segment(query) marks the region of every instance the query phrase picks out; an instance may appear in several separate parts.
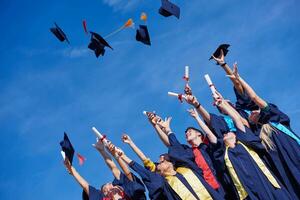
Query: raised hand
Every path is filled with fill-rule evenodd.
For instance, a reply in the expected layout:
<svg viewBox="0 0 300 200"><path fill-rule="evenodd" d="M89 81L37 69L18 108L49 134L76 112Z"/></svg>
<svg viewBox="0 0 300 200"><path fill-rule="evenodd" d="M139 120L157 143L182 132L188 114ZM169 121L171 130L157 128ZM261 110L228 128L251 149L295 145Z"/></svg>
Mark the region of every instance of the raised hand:
<svg viewBox="0 0 300 200"><path fill-rule="evenodd" d="M187 82L185 86L184 93L187 95L192 95L192 90L188 83Z"/></svg>
<svg viewBox="0 0 300 200"><path fill-rule="evenodd" d="M233 73L230 75L228 75L226 76L232 79L239 80L240 77L238 71L238 66L236 61L233 65Z"/></svg>
<svg viewBox="0 0 300 200"><path fill-rule="evenodd" d="M100 140L98 139L100 138L96 138L96 142L97 140L96 144L92 144L94 148L95 147L97 150L102 151L104 150L104 145L102 141Z"/></svg>
<svg viewBox="0 0 300 200"><path fill-rule="evenodd" d="M67 171L68 171L68 173L72 175L73 173L72 166L68 158L65 158L64 163L65 166Z"/></svg>
<svg viewBox="0 0 300 200"><path fill-rule="evenodd" d="M221 48L220 52L220 56L218 58L213 55L212 56L212 57L218 64L222 66L222 65L226 63L225 62L224 58L225 58L223 50Z"/></svg>
<svg viewBox="0 0 300 200"><path fill-rule="evenodd" d="M194 109L191 109L187 110L192 117L196 119L200 117L199 116L198 112Z"/></svg>
<svg viewBox="0 0 300 200"><path fill-rule="evenodd" d="M169 117L164 120L166 121L161 120L156 123L161 129L163 131L167 134L171 132L170 125L171 119L173 118Z"/></svg>
<svg viewBox="0 0 300 200"><path fill-rule="evenodd" d="M200 104L195 96L191 95L186 95L186 98L185 99L187 103L195 107L196 107Z"/></svg>
<svg viewBox="0 0 300 200"><path fill-rule="evenodd" d="M130 137L128 136L130 135L124 134L122 136L122 141L125 143L130 144L132 141Z"/></svg>
<svg viewBox="0 0 300 200"><path fill-rule="evenodd" d="M159 116L153 112L147 112L147 116L150 123L154 126L158 123L157 122L162 120L160 116Z"/></svg>

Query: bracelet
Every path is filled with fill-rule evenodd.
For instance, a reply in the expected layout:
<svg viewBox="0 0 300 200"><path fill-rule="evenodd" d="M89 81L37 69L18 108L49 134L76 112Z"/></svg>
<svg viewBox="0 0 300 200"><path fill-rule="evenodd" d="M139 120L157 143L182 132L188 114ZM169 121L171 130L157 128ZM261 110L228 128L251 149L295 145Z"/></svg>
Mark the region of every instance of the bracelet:
<svg viewBox="0 0 300 200"><path fill-rule="evenodd" d="M224 66L228 63L224 62L223 64L219 64L223 67L226 67Z"/></svg>
<svg viewBox="0 0 300 200"><path fill-rule="evenodd" d="M194 107L197 109L201 106L201 105L198 101L198 105Z"/></svg>

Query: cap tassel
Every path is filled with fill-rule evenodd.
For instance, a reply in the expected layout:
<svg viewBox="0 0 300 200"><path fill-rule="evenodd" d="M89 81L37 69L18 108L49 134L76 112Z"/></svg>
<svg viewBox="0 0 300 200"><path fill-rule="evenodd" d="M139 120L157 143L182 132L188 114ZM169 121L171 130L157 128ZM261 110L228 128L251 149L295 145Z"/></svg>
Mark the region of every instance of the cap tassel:
<svg viewBox="0 0 300 200"><path fill-rule="evenodd" d="M129 27L134 28L134 23L131 17L130 20L129 18L125 24L124 23L124 28L125 28Z"/></svg>
<svg viewBox="0 0 300 200"><path fill-rule="evenodd" d="M83 23L83 27L86 34L88 34L87 27L87 25L86 20L82 20L84 21L81 23Z"/></svg>
<svg viewBox="0 0 300 200"><path fill-rule="evenodd" d="M140 18L142 20L145 22L147 21L147 16L145 12L142 12Z"/></svg>
<svg viewBox="0 0 300 200"><path fill-rule="evenodd" d="M130 27L134 28L134 23L132 19L130 19L132 18L128 19L124 25L118 29L112 32L103 38L106 39L116 34L124 29L128 27Z"/></svg>
<svg viewBox="0 0 300 200"><path fill-rule="evenodd" d="M78 153L77 152L77 157L79 161L79 165L83 165L86 160L86 158L81 155Z"/></svg>

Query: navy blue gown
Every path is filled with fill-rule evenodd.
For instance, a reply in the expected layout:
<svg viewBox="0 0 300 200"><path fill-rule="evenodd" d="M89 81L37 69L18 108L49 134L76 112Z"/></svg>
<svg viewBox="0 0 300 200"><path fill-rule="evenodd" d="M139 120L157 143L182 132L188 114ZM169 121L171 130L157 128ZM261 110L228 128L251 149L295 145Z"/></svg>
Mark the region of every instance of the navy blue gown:
<svg viewBox="0 0 300 200"><path fill-rule="evenodd" d="M275 188L269 181L258 166L246 149L240 144L236 143L236 147L228 149L228 156L243 186L248 194L247 199L256 200L263 200L292 199L289 194L285 188L278 179L276 179L279 184L281 188L279 189ZM250 129L246 128L246 134L239 130L236 131L237 140L240 141L247 146L257 151L265 151L265 149L261 143L260 139L253 134ZM224 144L223 140L218 140L217 144L215 144L215 158L220 166L226 167L224 158L225 152Z"/></svg>
<svg viewBox="0 0 300 200"><path fill-rule="evenodd" d="M300 147L298 143L294 139L283 132L277 129L276 128L276 133L274 130L271 137L272 142L276 145L276 151L269 151L270 153L269 159L274 163L276 167L278 172L278 176L291 194L295 199L300 199ZM279 123L283 125L291 131L290 122L289 117L278 109L274 104L268 104L267 109L262 109L260 116L259 122L263 124L272 122ZM259 128L256 132L260 132Z"/></svg>
<svg viewBox="0 0 300 200"><path fill-rule="evenodd" d="M165 179L165 178L157 173L153 172L150 171L134 161L133 161L128 165L137 173L138 173L142 180L148 190L150 199L155 200L181 200L181 199L171 187Z"/></svg>
<svg viewBox="0 0 300 200"><path fill-rule="evenodd" d="M268 153L262 156L263 160L267 163L270 168L285 186L293 198L294 199L300 199L300 151L299 144L292 138L276 128L277 131L272 133L271 140L275 144L276 148L275 150L269 150ZM290 119L286 114L279 110L277 106L271 103L264 109L262 109L260 113L259 124L250 124L251 129L255 135L259 136L261 129L262 124L273 122L282 124L291 131L290 123ZM245 92L242 96L235 89L236 99L237 97L236 107L240 114L246 119L248 119L248 115L244 110L254 110L258 109L258 108Z"/></svg>
<svg viewBox="0 0 300 200"><path fill-rule="evenodd" d="M226 194L225 198L229 200L231 200L238 199L238 195L236 191L233 183L231 178L225 165L220 165L220 164L217 158L219 158L223 156L223 155L222 151L215 151L215 145L210 144L212 151L212 161L216 171L217 176L226 192ZM217 138L221 141L223 140L223 134L225 134L229 132L230 131L223 117L223 116L216 115L212 113L210 113L210 122L211 123L207 124ZM225 152L225 146L223 142L220 142L218 148L222 148Z"/></svg>

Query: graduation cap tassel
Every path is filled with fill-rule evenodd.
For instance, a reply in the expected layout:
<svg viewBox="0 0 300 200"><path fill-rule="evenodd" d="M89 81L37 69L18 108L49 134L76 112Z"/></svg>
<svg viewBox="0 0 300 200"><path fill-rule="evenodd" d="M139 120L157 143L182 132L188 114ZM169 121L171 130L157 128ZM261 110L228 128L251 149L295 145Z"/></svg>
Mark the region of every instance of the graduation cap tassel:
<svg viewBox="0 0 300 200"><path fill-rule="evenodd" d="M144 12L142 12L140 18L140 20L144 21L146 24L147 20L147 14Z"/></svg>
<svg viewBox="0 0 300 200"><path fill-rule="evenodd" d="M79 165L83 165L86 160L86 158L81 155L78 153L77 152L77 157L79 161Z"/></svg>
<svg viewBox="0 0 300 200"><path fill-rule="evenodd" d="M104 39L106 39L118 33L124 29L130 27L134 27L134 23L132 19L130 19L132 18L128 19L124 25L118 29L116 30L104 37Z"/></svg>
<svg viewBox="0 0 300 200"><path fill-rule="evenodd" d="M84 32L88 35L87 25L86 20L83 20L82 25L83 23Z"/></svg>

